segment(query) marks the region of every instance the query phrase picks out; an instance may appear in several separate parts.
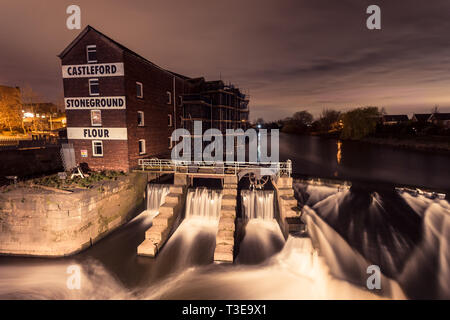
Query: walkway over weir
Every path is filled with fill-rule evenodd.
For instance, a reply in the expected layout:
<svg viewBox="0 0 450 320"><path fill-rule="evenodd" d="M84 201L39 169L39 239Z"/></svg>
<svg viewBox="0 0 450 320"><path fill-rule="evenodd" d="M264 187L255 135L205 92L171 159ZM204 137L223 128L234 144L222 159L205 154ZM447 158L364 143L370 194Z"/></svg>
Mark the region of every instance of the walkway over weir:
<svg viewBox="0 0 450 320"><path fill-rule="evenodd" d="M265 176L279 177L284 176L290 177L292 173L292 164L290 160L283 162L247 162L227 161L223 162L203 161L188 161L165 159L139 159L139 165L142 171L152 172L186 174L192 177L215 178L219 178L232 175L236 176L240 179L247 174L252 173L258 178Z"/></svg>

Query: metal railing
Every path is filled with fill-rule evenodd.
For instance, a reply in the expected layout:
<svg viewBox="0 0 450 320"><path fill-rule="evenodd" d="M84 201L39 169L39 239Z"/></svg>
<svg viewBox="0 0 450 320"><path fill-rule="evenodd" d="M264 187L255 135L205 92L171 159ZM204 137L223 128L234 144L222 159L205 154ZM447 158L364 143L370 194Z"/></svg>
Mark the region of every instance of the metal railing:
<svg viewBox="0 0 450 320"><path fill-rule="evenodd" d="M290 177L292 173L292 163L290 159L284 162L249 162L227 161L223 162L203 161L189 161L165 159L139 159L138 163L143 172L147 170L171 173L201 173L202 170L208 169L210 174L232 174L237 175L241 170L260 169L263 176L265 172L269 175L286 176Z"/></svg>

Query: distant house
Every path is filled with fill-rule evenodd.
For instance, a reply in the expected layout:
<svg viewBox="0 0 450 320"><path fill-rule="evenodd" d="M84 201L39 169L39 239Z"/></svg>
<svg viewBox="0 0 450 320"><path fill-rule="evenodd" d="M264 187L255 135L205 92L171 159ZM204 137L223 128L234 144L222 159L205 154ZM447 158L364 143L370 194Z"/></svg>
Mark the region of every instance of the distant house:
<svg viewBox="0 0 450 320"><path fill-rule="evenodd" d="M383 115L382 118L382 123L385 125L391 125L403 123L410 121L407 115Z"/></svg>
<svg viewBox="0 0 450 320"><path fill-rule="evenodd" d="M437 125L443 126L449 128L450 128L450 113L434 113L430 116L429 121Z"/></svg>
<svg viewBox="0 0 450 320"><path fill-rule="evenodd" d="M431 113L427 113L423 114L413 114L413 116L411 120L414 122L426 123L430 119Z"/></svg>

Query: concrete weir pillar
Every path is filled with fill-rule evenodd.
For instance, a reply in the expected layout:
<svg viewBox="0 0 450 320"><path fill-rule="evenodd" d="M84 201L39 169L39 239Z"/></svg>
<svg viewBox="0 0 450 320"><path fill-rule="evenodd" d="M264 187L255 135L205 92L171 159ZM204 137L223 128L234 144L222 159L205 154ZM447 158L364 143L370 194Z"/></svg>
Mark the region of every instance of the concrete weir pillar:
<svg viewBox="0 0 450 320"><path fill-rule="evenodd" d="M174 181L174 185L170 186L170 193L166 196L164 204L159 208L159 214L153 219L151 227L145 232L145 240L137 247L137 254L142 256L155 257L161 248L167 240L175 222L180 215L184 206L186 186L187 186L187 176L181 174L179 175L175 174Z"/></svg>
<svg viewBox="0 0 450 320"><path fill-rule="evenodd" d="M293 180L292 177L278 177L272 181L277 194L277 199L279 210L282 229L285 236L292 232L301 231L303 225L300 219L300 212L297 201L294 196L294 191L292 187Z"/></svg>
<svg viewBox="0 0 450 320"><path fill-rule="evenodd" d="M223 192L218 230L216 237L216 245L214 255L214 261L221 263L233 263L234 249L234 235L235 231L236 209L237 187L237 176L232 175L224 177Z"/></svg>

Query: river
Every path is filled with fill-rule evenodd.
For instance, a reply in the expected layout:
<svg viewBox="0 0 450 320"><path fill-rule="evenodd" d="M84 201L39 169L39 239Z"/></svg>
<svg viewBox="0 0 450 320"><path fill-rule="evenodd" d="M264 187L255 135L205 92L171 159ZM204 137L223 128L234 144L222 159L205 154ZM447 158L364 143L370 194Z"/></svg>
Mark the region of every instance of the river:
<svg viewBox="0 0 450 320"><path fill-rule="evenodd" d="M269 204L267 192L250 196L261 205L242 204L255 211L245 213L248 220L240 225L244 227L238 255L232 265L212 263L218 215L201 210L207 202L215 206L221 198L205 191L192 191L193 206L156 259L137 257L136 251L157 212L151 206L131 221L83 252L71 257L55 259L0 257L0 299L309 299L393 299L416 298L450 298L450 206L446 200L396 193L393 186L412 185L443 190L449 189L450 173L446 168L450 159L446 156L365 144L281 134L280 157L293 160L294 175L349 180L355 185L350 189L296 182L294 186L308 229L309 237L282 237ZM382 273L382 288L376 292L366 289L367 267L373 264L379 266ZM80 291L67 288L67 268L72 265L80 266L82 274ZM157 195L156 203L163 200L167 187L159 186L157 192L149 189L149 199Z"/></svg>

